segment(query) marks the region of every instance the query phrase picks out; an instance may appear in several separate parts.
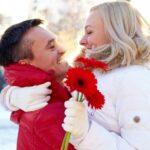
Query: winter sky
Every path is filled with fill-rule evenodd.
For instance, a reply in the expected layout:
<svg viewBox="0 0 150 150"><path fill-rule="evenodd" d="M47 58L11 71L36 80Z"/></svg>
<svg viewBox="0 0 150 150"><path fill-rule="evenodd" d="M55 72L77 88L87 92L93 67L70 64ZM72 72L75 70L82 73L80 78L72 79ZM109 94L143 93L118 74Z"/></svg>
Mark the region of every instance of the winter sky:
<svg viewBox="0 0 150 150"><path fill-rule="evenodd" d="M7 16L11 16L12 17L14 22L17 22L23 20L27 18L30 7L30 2L31 4L32 0L0 0L0 15L1 13ZM148 2L147 0L131 0L134 4L135 6L141 10L143 14L150 19L149 11L149 7ZM64 7L62 1L63 0L38 0L39 4L41 8L46 6L50 4L50 7L55 8L52 10L57 11L58 6L59 7ZM101 2L108 1L106 0L91 0L91 5L92 3L96 4ZM85 4L86 2L86 0L85 0Z"/></svg>

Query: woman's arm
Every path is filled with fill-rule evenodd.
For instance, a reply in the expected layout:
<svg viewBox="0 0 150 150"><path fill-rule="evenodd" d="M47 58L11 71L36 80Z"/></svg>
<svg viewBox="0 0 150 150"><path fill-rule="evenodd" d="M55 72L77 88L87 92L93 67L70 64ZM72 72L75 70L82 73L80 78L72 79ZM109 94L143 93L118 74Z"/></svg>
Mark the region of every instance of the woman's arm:
<svg viewBox="0 0 150 150"><path fill-rule="evenodd" d="M128 108L124 113L124 110L119 114L121 118L119 118L120 130L120 134L113 132L110 131L96 121L92 120L90 121L86 121L87 116L88 116L86 112L85 114L86 108L81 103L77 102L75 102L75 103L71 101L71 103L66 105L69 105L64 122L63 128L67 131L71 132L72 134L71 143L79 150L93 150L97 149L104 150L134 150L138 149L145 150L149 150L150 144L150 108L148 109L144 109L136 107L131 112ZM79 109L80 107L80 112L76 113ZM87 131L87 127L89 127L88 129ZM99 114L94 114L97 115Z"/></svg>
<svg viewBox="0 0 150 150"><path fill-rule="evenodd" d="M9 110L14 111L18 110L19 108L16 107L12 105L10 105L10 97L8 96L10 96L12 91L15 87L7 85L7 86L3 88L0 94L0 102L5 108Z"/></svg>
<svg viewBox="0 0 150 150"><path fill-rule="evenodd" d="M50 86L50 82L46 82L46 83L36 86L26 87L8 86L5 87L2 91L0 95L0 100L3 106L4 106L8 109L12 111L16 111L16 110L20 109L26 112L36 110L42 108L46 106L48 101L50 100L50 95L52 91L49 89L47 88Z"/></svg>

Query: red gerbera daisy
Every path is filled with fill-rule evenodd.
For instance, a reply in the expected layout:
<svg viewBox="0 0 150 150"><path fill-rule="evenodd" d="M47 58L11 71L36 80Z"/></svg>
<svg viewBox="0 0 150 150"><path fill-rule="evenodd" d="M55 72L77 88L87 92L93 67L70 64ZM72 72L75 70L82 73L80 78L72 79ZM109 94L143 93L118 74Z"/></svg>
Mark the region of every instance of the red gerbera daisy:
<svg viewBox="0 0 150 150"><path fill-rule="evenodd" d="M69 70L66 75L66 80L65 82L68 87L69 87L71 92L75 90L77 90L77 91L82 93L87 96L93 95L95 92L95 90L97 90L96 86L97 80L96 80L94 75L91 71L83 69L84 68L73 68L69 69Z"/></svg>
<svg viewBox="0 0 150 150"><path fill-rule="evenodd" d="M89 96L86 97L88 102L88 104L91 108L100 109L101 109L105 102L105 99L101 92L100 92L97 90L93 95Z"/></svg>
<svg viewBox="0 0 150 150"><path fill-rule="evenodd" d="M83 67L90 68L96 68L101 69L105 71L107 71L108 67L109 66L105 63L101 61L98 61L92 58L91 59L87 58L79 57L76 59L76 62L79 62L83 64L85 66Z"/></svg>
<svg viewBox="0 0 150 150"><path fill-rule="evenodd" d="M104 105L105 99L104 101L104 97L97 89L97 85L96 87L97 81L93 73L89 70L87 69L96 68L100 68L104 70L105 70L107 65L101 62L97 62L96 60L92 59L92 60L90 59L78 58L78 61L82 62L84 64L85 68L73 68L69 69L66 75L66 80L65 82L68 87L69 87L71 92L75 90L79 92L77 97L77 101L81 102L84 100L83 95L85 96L88 102L88 104L91 108L100 109ZM61 150L67 150L71 134L70 132L66 132L61 148Z"/></svg>

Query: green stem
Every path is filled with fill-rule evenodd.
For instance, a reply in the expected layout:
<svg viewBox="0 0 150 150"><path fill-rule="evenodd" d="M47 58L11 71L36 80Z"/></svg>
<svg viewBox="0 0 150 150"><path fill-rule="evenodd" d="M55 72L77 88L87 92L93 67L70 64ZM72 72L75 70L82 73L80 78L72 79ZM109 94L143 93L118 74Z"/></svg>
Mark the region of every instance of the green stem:
<svg viewBox="0 0 150 150"><path fill-rule="evenodd" d="M77 99L78 102L83 102L83 94L78 92L79 93Z"/></svg>
<svg viewBox="0 0 150 150"><path fill-rule="evenodd" d="M83 102L83 94L81 92L80 101L78 102Z"/></svg>
<svg viewBox="0 0 150 150"><path fill-rule="evenodd" d="M61 150L68 150L69 141L71 136L71 133L70 132L66 132L61 146ZM78 91L77 100L78 102L82 102L83 100L83 94L79 92Z"/></svg>
<svg viewBox="0 0 150 150"><path fill-rule="evenodd" d="M71 133L70 132L66 132L63 140L62 147L61 145L61 150L67 150L68 148L69 142L71 135Z"/></svg>
<svg viewBox="0 0 150 150"><path fill-rule="evenodd" d="M64 150L64 148L67 136L67 132L66 132L64 137L63 140L61 147L61 150Z"/></svg>
<svg viewBox="0 0 150 150"><path fill-rule="evenodd" d="M71 133L69 131L67 134L66 141L64 146L64 150L67 150L68 148L69 143L71 135Z"/></svg>
<svg viewBox="0 0 150 150"><path fill-rule="evenodd" d="M80 93L81 92L77 92L77 97L76 101L79 101Z"/></svg>

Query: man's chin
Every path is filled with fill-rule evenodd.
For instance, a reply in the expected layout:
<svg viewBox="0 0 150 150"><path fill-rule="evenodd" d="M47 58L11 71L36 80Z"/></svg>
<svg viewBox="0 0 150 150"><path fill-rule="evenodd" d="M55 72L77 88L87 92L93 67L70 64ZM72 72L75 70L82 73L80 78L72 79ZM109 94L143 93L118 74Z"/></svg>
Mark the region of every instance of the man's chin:
<svg viewBox="0 0 150 150"><path fill-rule="evenodd" d="M68 63L66 62L62 62L59 67L62 69L64 68L64 70L68 70L70 67Z"/></svg>
<svg viewBox="0 0 150 150"><path fill-rule="evenodd" d="M55 71L57 77L62 76L60 77L64 76L65 78L66 73L70 67L68 63L66 62L64 62L59 65L58 66Z"/></svg>
<svg viewBox="0 0 150 150"><path fill-rule="evenodd" d="M68 63L66 63L66 64L62 66L61 71L62 69L62 74L63 72L65 76L70 67Z"/></svg>

